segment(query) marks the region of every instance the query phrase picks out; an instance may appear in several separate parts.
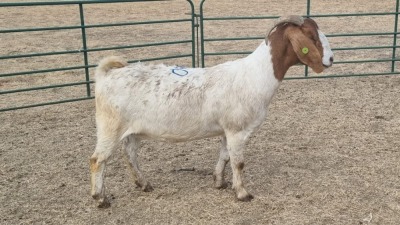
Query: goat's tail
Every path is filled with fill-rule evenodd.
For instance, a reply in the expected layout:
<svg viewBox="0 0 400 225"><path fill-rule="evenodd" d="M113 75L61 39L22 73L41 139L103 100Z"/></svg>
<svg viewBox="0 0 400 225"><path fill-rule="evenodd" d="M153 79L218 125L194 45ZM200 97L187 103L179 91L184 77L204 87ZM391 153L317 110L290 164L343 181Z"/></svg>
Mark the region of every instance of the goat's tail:
<svg viewBox="0 0 400 225"><path fill-rule="evenodd" d="M101 60L98 65L96 69L96 77L98 77L106 75L110 70L124 67L128 65L127 61L119 57L115 56L110 56Z"/></svg>

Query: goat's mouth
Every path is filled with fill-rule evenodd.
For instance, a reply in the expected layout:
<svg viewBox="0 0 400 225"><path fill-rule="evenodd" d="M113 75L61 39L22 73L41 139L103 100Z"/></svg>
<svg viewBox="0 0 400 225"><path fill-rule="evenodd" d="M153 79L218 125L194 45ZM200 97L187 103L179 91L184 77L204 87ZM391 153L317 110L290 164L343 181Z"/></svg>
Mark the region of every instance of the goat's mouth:
<svg viewBox="0 0 400 225"><path fill-rule="evenodd" d="M323 59L322 58L322 63L325 68L328 68L332 66L334 61L334 60L333 56L330 56L328 61L327 59L326 61L325 55Z"/></svg>

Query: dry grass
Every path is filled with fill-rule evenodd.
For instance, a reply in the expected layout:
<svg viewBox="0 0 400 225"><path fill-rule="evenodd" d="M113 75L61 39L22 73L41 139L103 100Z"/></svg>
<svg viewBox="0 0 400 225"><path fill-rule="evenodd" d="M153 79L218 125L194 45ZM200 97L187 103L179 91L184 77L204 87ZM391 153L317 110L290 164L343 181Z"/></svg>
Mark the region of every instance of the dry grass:
<svg viewBox="0 0 400 225"><path fill-rule="evenodd" d="M121 150L116 152L109 164L106 181L107 191L112 197L112 208L105 210L97 210L89 194L89 178L88 159L94 149L95 142L94 101L86 101L0 113L0 224L286 224L400 224L400 142L399 77L386 77L349 78L293 81L284 81L270 109L270 115L260 131L254 134L246 150L246 178L248 189L256 198L250 203L235 202L232 190L216 190L212 188L212 172L218 156L219 144L217 138L186 143L174 144L146 141L140 151L140 166L155 188L154 192L144 193L133 187ZM188 9L183 0L168 3L107 4L87 6L86 21L90 24L148 20L164 18L181 18ZM72 49L80 48L79 31L1 35L0 55ZM0 9L0 26L3 30L18 27L75 25L79 23L76 8L52 6L17 9ZM187 27L158 27L141 26L137 27L90 30L88 41L90 48L176 39ZM253 0L244 2L224 1L206 1L207 16L305 14L305 1L267 1ZM393 26L392 17L352 17L348 18L318 18L318 22L325 33L370 32L390 31ZM394 10L394 1L332 1L315 0L311 11L317 13L385 12ZM271 21L253 23L249 21L209 22L205 33L211 37L263 36ZM74 71L0 79L0 90L84 80L84 71ZM82 63L81 56L58 56L19 60L0 60L2 73L61 66L73 66ZM48 91L1 96L0 107L85 95L83 88L65 88ZM330 38L332 48L366 45L391 45L391 39L383 36L364 38ZM157 48L114 52L135 59L187 51L189 46L183 45L165 49ZM387 71L388 63L353 65L337 64L327 74L343 73L378 72ZM379 51L336 51L336 60L382 58L391 57L391 50ZM207 45L207 51L250 51L257 47L259 41L242 41L228 44L214 43ZM239 56L207 57L207 64L211 65ZM98 52L90 55L91 65L100 58L113 52ZM190 65L190 60L182 59L177 62L182 65ZM303 68L294 68L289 74L294 76ZM165 60L170 64L176 60Z"/></svg>

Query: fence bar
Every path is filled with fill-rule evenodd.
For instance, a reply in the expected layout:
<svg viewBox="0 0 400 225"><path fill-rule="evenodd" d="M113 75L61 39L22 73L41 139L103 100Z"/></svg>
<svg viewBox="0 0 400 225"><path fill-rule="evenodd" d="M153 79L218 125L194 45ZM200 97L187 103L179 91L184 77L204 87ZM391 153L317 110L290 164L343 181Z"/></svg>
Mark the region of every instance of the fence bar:
<svg viewBox="0 0 400 225"><path fill-rule="evenodd" d="M129 22L122 23L100 24L87 25L75 26L69 26L49 27L27 28L18 29L14 29L0 30L0 33L8 33L25 32L42 31L63 30L78 29L87 28L91 28L112 27L122 26L141 25L155 24L174 23L192 21L189 19L177 19L173 20L161 20L151 21Z"/></svg>
<svg viewBox="0 0 400 225"><path fill-rule="evenodd" d="M62 84L52 85L35 87L22 89L17 89L4 91L0 91L0 95L3 94L8 94L21 92L25 92L38 90L42 90L55 88L66 87L82 85L86 85L92 83L94 83L94 81L82 81L84 82L79 82Z"/></svg>
<svg viewBox="0 0 400 225"><path fill-rule="evenodd" d="M21 2L19 3L15 2L5 3L0 3L0 7L9 7L30 6L38 6L57 5L66 5L85 4L89 4L110 3L119 3L140 2L148 2L167 1L171 1L169 0L82 0L80 1L57 1L37 2Z"/></svg>
<svg viewBox="0 0 400 225"><path fill-rule="evenodd" d="M345 33L335 34L325 35L328 37L338 37L355 36L375 36L392 35L396 35L400 33L398 32L378 32L374 33Z"/></svg>
<svg viewBox="0 0 400 225"><path fill-rule="evenodd" d="M146 47L158 46L167 45L177 44L190 43L193 41L191 40L184 40L180 41L164 42L151 43L135 45L115 46L111 47L97 48L91 48L93 49L88 48L85 50L83 49L66 51L52 52L36 53L17 55L4 56L0 56L0 60L3 59L25 58L29 57L48 56L53 55L72 54L81 53L85 51L88 52L103 51L119 49L139 48Z"/></svg>
<svg viewBox="0 0 400 225"><path fill-rule="evenodd" d="M18 72L12 73L0 74L0 77L6 77L22 75L26 75L42 73L54 72L63 71L72 70L83 69L86 67L84 66L76 66L72 67L66 67L60 68L46 69L42 70L28 71ZM91 67L93 66L89 66L87 67Z"/></svg>
<svg viewBox="0 0 400 225"><path fill-rule="evenodd" d="M63 71L74 70L90 68L96 67L98 65L87 65L83 66L67 67L61 68L57 68L41 70L32 71L28 71L12 73L0 74L0 77L5 77L21 75L25 75L43 73L54 72ZM148 58L131 61L129 62L141 62L152 61L169 59L180 58L189 57L193 55L191 54L183 54L181 55L175 55L162 57Z"/></svg>
<svg viewBox="0 0 400 225"><path fill-rule="evenodd" d="M202 39L207 42L218 41L231 41L248 40L254 40L265 39L265 37L257 36L253 36L255 37L238 37L222 38L208 38Z"/></svg>
<svg viewBox="0 0 400 225"><path fill-rule="evenodd" d="M102 24L86 25L86 28L93 28L110 27L122 26L139 25L158 24L170 23L174 23L185 22L192 21L189 19L172 19L170 20L164 20L146 21L132 22L120 23L106 24Z"/></svg>
<svg viewBox="0 0 400 225"><path fill-rule="evenodd" d="M301 77L286 77L283 79L288 80L292 80L311 79L316 79L333 78L337 78L350 77L354 77L373 76L381 76L396 75L400 75L400 72L386 72L382 73L371 73L355 74L351 74L325 75L308 76L308 77L303 76Z"/></svg>
<svg viewBox="0 0 400 225"><path fill-rule="evenodd" d="M58 68L42 70L30 71L18 72L16 73L0 74L0 77L4 77L21 75L25 75L41 73L54 72L71 70L75 70L89 68L95 67L97 65L89 65L85 66L80 66L70 67ZM151 58L142 59L131 61L129 62L140 62L161 60L179 58L189 57L193 55L191 54L185 54L181 55L177 55L161 57ZM389 59L365 60L346 61L336 62L335 63L335 64L344 63L355 63L376 62L383 62L396 61L400 61L400 58L391 58ZM224 53L220 52L222 53L206 53L202 55L215 55L234 54L249 54L252 52L240 52Z"/></svg>
<svg viewBox="0 0 400 225"><path fill-rule="evenodd" d="M234 17L209 17L202 19L205 20L215 21L222 20L251 20L268 19L276 19L280 17L278 16L240 16L236 17L232 16ZM204 2L206 0L202 1Z"/></svg>
<svg viewBox="0 0 400 225"><path fill-rule="evenodd" d="M25 58L33 57L44 56L57 55L68 54L72 54L81 53L81 51L79 50L72 50L68 51L64 51L52 52L34 53L26 54L16 55L0 56L0 60L5 59Z"/></svg>
<svg viewBox="0 0 400 225"><path fill-rule="evenodd" d="M127 61L130 63L141 62L151 61L162 60L171 59L180 58L189 57L193 55L191 54L185 54L183 55L177 55L171 56L159 57L143 59L135 60L131 61Z"/></svg>
<svg viewBox="0 0 400 225"><path fill-rule="evenodd" d="M193 41L191 40L183 40L179 41L165 42L151 43L134 45L116 46L109 47L97 48L87 49L86 51L88 52L103 51L121 49L139 48L148 47L159 46L166 45L179 44L190 43Z"/></svg>
<svg viewBox="0 0 400 225"><path fill-rule="evenodd" d="M336 62L335 60L335 64L339 64L356 63L363 63L380 62L393 62L400 61L400 58L390 58L386 59L374 59L360 60L356 60L342 61L338 61Z"/></svg>
<svg viewBox="0 0 400 225"><path fill-rule="evenodd" d="M252 53L252 51L244 51L242 52L214 52L204 53L204 55L211 56L226 55L247 55Z"/></svg>
<svg viewBox="0 0 400 225"><path fill-rule="evenodd" d="M155 24L172 23L185 22L192 21L189 19L180 19L176 20L167 20L153 21L131 22L124 23L104 24L100 24L81 26L70 26L50 27L32 28L14 29L0 30L0 33L6 33L25 32L40 31L63 30L77 29L88 28L112 27L121 26L138 25ZM396 31L394 32L386 32L372 33L346 34L338 34L336 35L344 36L369 35L387 35L398 34L400 33ZM241 19L241 17L232 17L231 20ZM209 18L205 18L202 20L212 20ZM251 19L257 19L257 17L251 17ZM215 18L215 20L219 19L223 19L221 18ZM224 20L229 20L229 18L225 18ZM272 17L275 18L279 18L277 17ZM394 14L397 15L398 17L398 14Z"/></svg>
<svg viewBox="0 0 400 225"><path fill-rule="evenodd" d="M313 18L320 17L351 17L358 16L356 17L363 16L387 16L399 14L399 12L382 12L380 13L362 13L344 14L310 14L310 17L315 17Z"/></svg>
<svg viewBox="0 0 400 225"><path fill-rule="evenodd" d="M14 29L0 30L0 33L8 33L25 32L44 31L61 30L79 29L83 28L80 26L61 26L59 27L44 27L34 28L30 28Z"/></svg>
<svg viewBox="0 0 400 225"><path fill-rule="evenodd" d="M400 46L395 46L389 45L391 46L375 46L351 47L333 48L331 49L334 51L338 51L355 50L368 50L381 49L385 49L389 48L391 49L400 47ZM253 52L251 51L237 51L235 52L215 52L203 53L206 55L231 55L238 54L236 55L246 54L250 54Z"/></svg>
<svg viewBox="0 0 400 225"><path fill-rule="evenodd" d="M380 49L384 49L389 48L391 49L400 47L400 46L397 46L391 45L389 46L368 46L352 47L346 47L336 48L332 48L333 51L337 51L352 50L363 50Z"/></svg>
<svg viewBox="0 0 400 225"><path fill-rule="evenodd" d="M302 16L309 17L341 17L362 16L382 16L397 15L400 13L398 12L384 12L380 13L364 13L344 14L314 14L308 13ZM226 20L249 20L270 19L276 19L280 17L278 16L234 16L230 17L207 17L203 19L206 20L211 20L215 21ZM308 9L308 5L306 10L311 10L309 9Z"/></svg>
<svg viewBox="0 0 400 225"><path fill-rule="evenodd" d="M360 36L378 36L391 35L395 35L400 34L400 32L381 32L377 33L356 33L336 34L327 34L326 37L338 37L355 36L353 37ZM266 38L263 36L254 36L252 37L238 37L218 38L206 38L203 40L207 42L216 41L230 41L249 40L255 40L259 39L261 40Z"/></svg>
<svg viewBox="0 0 400 225"><path fill-rule="evenodd" d="M15 107L4 108L0 108L0 112L2 112L14 110L29 108L42 106L58 104L72 102L80 101L85 100L94 99L94 97L82 97L84 98L79 98L71 99L56 101L49 102L36 104L27 105Z"/></svg>

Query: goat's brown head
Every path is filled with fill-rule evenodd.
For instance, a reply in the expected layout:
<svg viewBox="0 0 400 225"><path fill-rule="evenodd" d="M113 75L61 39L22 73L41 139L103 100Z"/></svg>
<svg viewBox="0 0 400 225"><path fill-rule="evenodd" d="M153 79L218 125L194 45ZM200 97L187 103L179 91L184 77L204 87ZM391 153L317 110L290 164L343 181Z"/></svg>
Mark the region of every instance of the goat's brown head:
<svg viewBox="0 0 400 225"><path fill-rule="evenodd" d="M281 17L267 35L266 39L266 43L271 46L272 59L275 75L278 80L282 80L289 67L300 62L309 66L315 73L321 73L325 68L330 67L333 63L333 54L329 46L329 43L325 35L320 31L315 21L309 18L304 19L303 17L297 16L289 16L285 17Z"/></svg>

